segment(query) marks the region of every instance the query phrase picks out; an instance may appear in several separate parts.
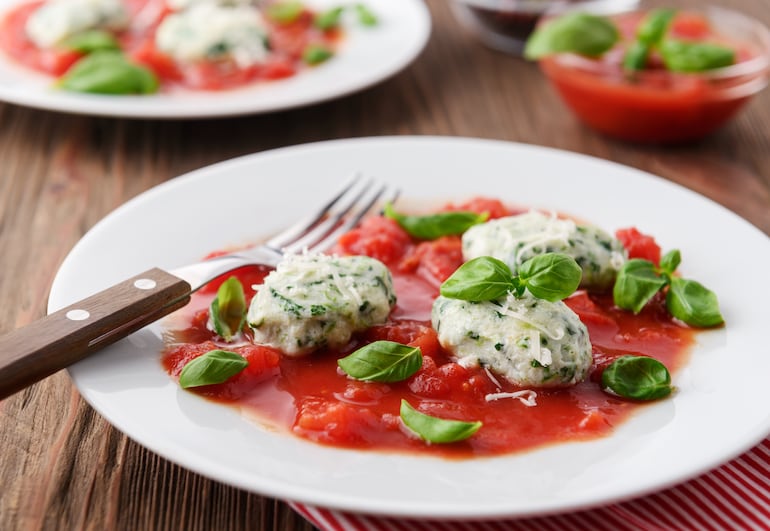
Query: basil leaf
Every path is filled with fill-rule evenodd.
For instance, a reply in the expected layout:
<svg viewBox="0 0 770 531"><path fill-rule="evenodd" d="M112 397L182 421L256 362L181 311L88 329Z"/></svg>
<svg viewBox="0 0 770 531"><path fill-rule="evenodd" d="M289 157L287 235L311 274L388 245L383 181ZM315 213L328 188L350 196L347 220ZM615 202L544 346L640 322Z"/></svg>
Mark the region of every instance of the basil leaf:
<svg viewBox="0 0 770 531"><path fill-rule="evenodd" d="M120 49L118 41L111 33L101 30L88 30L71 36L63 41L62 46L70 50L83 53L89 53L100 50L116 50Z"/></svg>
<svg viewBox="0 0 770 531"><path fill-rule="evenodd" d="M655 400L668 396L672 391L670 373L662 363L652 358L644 356L629 356L620 357L607 367L602 374L602 383L603 387L622 397L638 400Z"/></svg>
<svg viewBox="0 0 770 531"><path fill-rule="evenodd" d="M573 258L563 253L548 253L536 256L522 263L518 268L519 282L524 286L536 297L552 302L561 300L569 296L577 289L582 277L582 270Z"/></svg>
<svg viewBox="0 0 770 531"><path fill-rule="evenodd" d="M152 71L142 66L129 62L121 52L102 50L91 53L78 61L60 78L58 84L62 89L79 92L106 94L149 94L158 91L159 82Z"/></svg>
<svg viewBox="0 0 770 531"><path fill-rule="evenodd" d="M248 361L237 353L221 350L212 350L188 362L181 371L179 382L182 388L186 388L223 383L233 376L239 373L248 366Z"/></svg>
<svg viewBox="0 0 770 531"><path fill-rule="evenodd" d="M644 18L637 29L637 38L639 42L651 46L657 45L663 38L676 12L674 9L659 8L651 10Z"/></svg>
<svg viewBox="0 0 770 531"><path fill-rule="evenodd" d="M216 298L211 302L209 314L211 327L215 333L228 342L239 333L246 319L247 306L243 286L236 277L230 277L221 284L218 290Z"/></svg>
<svg viewBox="0 0 770 531"><path fill-rule="evenodd" d="M719 306L716 294L697 282L675 277L671 281L666 300L667 309L673 316L689 325L704 328L718 325L724 322Z"/></svg>
<svg viewBox="0 0 770 531"><path fill-rule="evenodd" d="M667 274L672 275L676 270L681 262L681 254L679 250L672 250L667 253L661 258L660 263L660 269Z"/></svg>
<svg viewBox="0 0 770 531"><path fill-rule="evenodd" d="M407 232L415 238L426 240L434 240L447 235L458 235L463 233L471 226L482 223L488 219L488 213L478 214L474 212L462 211L441 212L436 214L425 216L413 216L401 214L394 210L391 204L387 203L384 208L384 215L395 221Z"/></svg>
<svg viewBox="0 0 770 531"><path fill-rule="evenodd" d="M305 8L301 2L289 1L270 4L265 11L266 16L271 20L280 24L289 24L296 21L303 12Z"/></svg>
<svg viewBox="0 0 770 531"><path fill-rule="evenodd" d="M667 281L657 275L654 264L648 260L638 259L632 259L625 263L619 272L614 285L613 292L614 302L618 307L638 313L660 289L666 285Z"/></svg>
<svg viewBox="0 0 770 531"><path fill-rule="evenodd" d="M344 9L343 7L336 7L320 13L315 17L314 24L316 27L322 30L329 30L339 25L340 19Z"/></svg>
<svg viewBox="0 0 770 531"><path fill-rule="evenodd" d="M499 298L518 287L508 266L500 260L487 256L482 256L468 261L458 268L440 287L440 294L446 297L470 301L487 301Z"/></svg>
<svg viewBox="0 0 770 531"><path fill-rule="evenodd" d="M646 66L652 48L659 44L666 32L675 14L675 10L669 9L653 9L644 17L637 30L637 39L629 46L624 55L623 64L624 68L628 70L643 70Z"/></svg>
<svg viewBox="0 0 770 531"><path fill-rule="evenodd" d="M539 27L529 38L525 46L524 55L527 59L534 60L555 54L568 52L593 57L599 56L613 47L619 39L619 33L616 27L608 18L584 13L571 13L552 20Z"/></svg>
<svg viewBox="0 0 770 531"><path fill-rule="evenodd" d="M651 50L650 46L639 41L634 41L625 52L623 60L623 67L628 70L642 70L646 67L648 58Z"/></svg>
<svg viewBox="0 0 770 531"><path fill-rule="evenodd" d="M339 367L348 375L358 380L384 382L395 382L402 381L410 377L421 368L423 359L420 348L384 340L371 343L357 350L351 354L338 360Z"/></svg>
<svg viewBox="0 0 770 531"><path fill-rule="evenodd" d="M318 45L310 45L303 51L302 58L305 63L311 65L317 65L327 60L333 56L333 52L324 46Z"/></svg>
<svg viewBox="0 0 770 531"><path fill-rule="evenodd" d="M482 425L481 421L470 422L442 419L421 413L411 406L406 400L402 399L400 410L400 416L405 425L424 440L433 443L450 443L465 440L477 432Z"/></svg>
<svg viewBox="0 0 770 531"><path fill-rule="evenodd" d="M356 4L355 9L358 16L359 23L365 26L373 26L377 25L379 21L377 17L368 7L363 4Z"/></svg>
<svg viewBox="0 0 770 531"><path fill-rule="evenodd" d="M661 56L667 69L676 72L699 72L728 66L733 64L735 60L735 51L729 48L713 44L674 40L664 40L660 47Z"/></svg>

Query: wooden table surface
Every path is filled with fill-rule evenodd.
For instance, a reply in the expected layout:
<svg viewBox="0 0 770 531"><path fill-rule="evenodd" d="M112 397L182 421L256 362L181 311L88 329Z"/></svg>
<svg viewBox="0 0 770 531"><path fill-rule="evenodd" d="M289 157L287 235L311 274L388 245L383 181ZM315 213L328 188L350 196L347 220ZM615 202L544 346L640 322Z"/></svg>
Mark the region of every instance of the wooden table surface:
<svg viewBox="0 0 770 531"><path fill-rule="evenodd" d="M177 175L231 157L299 143L371 135L450 135L491 138L549 146L601 157L652 172L715 199L770 235L770 90L766 90L729 126L703 141L683 147L641 147L607 139L583 127L566 111L535 65L482 47L458 26L445 0L428 0L435 27L425 52L406 70L378 86L343 99L306 108L268 115L197 121L137 121L60 114L0 104L0 332L5 332L44 315L49 287L64 256L93 224L130 198ZM189 472L140 447L111 426L82 400L64 371L0 402L0 529L206 529L293 530L313 529L284 503L232 488ZM770 0L724 0L722 4L739 8L770 25Z"/></svg>

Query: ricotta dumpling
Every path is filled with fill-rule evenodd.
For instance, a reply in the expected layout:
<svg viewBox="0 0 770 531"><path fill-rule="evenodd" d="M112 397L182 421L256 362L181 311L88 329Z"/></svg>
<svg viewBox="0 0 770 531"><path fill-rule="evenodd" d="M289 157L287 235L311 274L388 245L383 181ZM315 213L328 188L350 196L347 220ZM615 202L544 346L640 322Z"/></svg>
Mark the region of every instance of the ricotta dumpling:
<svg viewBox="0 0 770 531"><path fill-rule="evenodd" d="M196 3L189 8L167 16L159 26L155 38L157 48L180 62L215 61L228 59L234 61L239 67L244 68L263 62L268 54L265 22L259 12L255 7L244 5L221 5L213 3Z"/></svg>
<svg viewBox="0 0 770 531"><path fill-rule="evenodd" d="M523 214L496 219L472 227L465 232L462 238L463 257L466 261L481 256L491 256L505 262L515 274L519 265L534 256L550 252L560 252L573 257L582 269L581 288L605 290L611 287L626 258L626 252L621 242L597 227L586 225L577 225L574 221L534 211Z"/></svg>
<svg viewBox="0 0 770 531"><path fill-rule="evenodd" d="M122 0L52 0L45 3L30 16L25 27L25 31L29 39L40 48L49 48L59 43L68 37L87 30L100 29L118 31L126 28L129 23L129 15L125 5Z"/></svg>
<svg viewBox="0 0 770 531"><path fill-rule="evenodd" d="M205 4L210 4L228 6L242 6L255 5L255 0L167 0L166 4L172 10L177 11L187 9L196 5Z"/></svg>
<svg viewBox="0 0 770 531"><path fill-rule="evenodd" d="M254 333L254 342L275 347L290 356L304 355L314 350L327 347L335 348L344 346L354 333L385 322L396 301L391 275L386 266L377 260L363 256L341 257L305 254L288 256L276 269L267 276L252 301L246 318Z"/></svg>
<svg viewBox="0 0 770 531"><path fill-rule="evenodd" d="M435 301L432 310L432 323L442 347L451 353L456 362L466 367L480 366L489 369L513 384L524 387L560 387L572 385L584 380L592 363L592 349L587 329L576 314L561 301L553 303L525 293L520 299L511 294L495 301L472 302L439 296Z"/></svg>

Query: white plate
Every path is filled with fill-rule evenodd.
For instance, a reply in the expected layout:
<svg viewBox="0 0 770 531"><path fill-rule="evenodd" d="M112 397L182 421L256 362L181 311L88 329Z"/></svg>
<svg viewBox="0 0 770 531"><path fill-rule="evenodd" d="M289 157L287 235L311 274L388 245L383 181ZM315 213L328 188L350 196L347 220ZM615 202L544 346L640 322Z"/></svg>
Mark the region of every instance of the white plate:
<svg viewBox="0 0 770 531"><path fill-rule="evenodd" d="M770 261L770 240L747 222L707 199L667 181L633 169L576 154L512 143L457 138L399 137L337 141L281 149L229 161L176 178L133 199L96 225L74 248L61 267L51 291L50 312L151 266L173 267L198 259L209 251L249 241L284 227L356 170L394 182L411 198L433 203L438 199L460 199L482 194L520 204L572 213L610 230L630 226L655 235L664 249L680 248L683 258L681 271L718 292L727 327L699 334L688 366L675 375L676 395L642 410L607 438L589 442L561 444L519 455L456 461L428 457L334 449L266 430L229 407L214 404L181 389L166 375L159 362L159 326L150 327L71 368L71 375L85 399L111 423L143 445L170 460L216 480L270 496L352 511L416 517L469 518L532 515L587 507L644 494L693 477L747 450L770 432L770 358L766 351L766 302L770 297L765 268ZM226 206L228 215L219 225L213 212Z"/></svg>
<svg viewBox="0 0 770 531"><path fill-rule="evenodd" d="M302 71L288 79L257 83L236 89L223 91L178 91L145 96L112 96L69 93L52 87L53 78L23 67L0 51L0 100L36 108L82 114L137 118L171 118L178 119L228 116L269 112L311 104L343 96L373 85L395 74L414 60L427 43L431 26L430 15L422 0L365 0L379 19L379 24L371 29L350 23L346 28L346 35L336 56L325 64ZM307 4L319 10L340 4L339 0L308 0ZM0 16L21 2L17 0L0 0Z"/></svg>

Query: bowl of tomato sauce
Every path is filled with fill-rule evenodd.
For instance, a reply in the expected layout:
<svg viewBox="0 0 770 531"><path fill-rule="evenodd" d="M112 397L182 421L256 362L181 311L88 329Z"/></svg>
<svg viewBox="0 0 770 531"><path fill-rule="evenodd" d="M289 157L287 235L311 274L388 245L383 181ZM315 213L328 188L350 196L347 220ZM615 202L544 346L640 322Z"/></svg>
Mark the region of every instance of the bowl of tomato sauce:
<svg viewBox="0 0 770 531"><path fill-rule="evenodd" d="M638 5L638 0L453 0L452 5L456 17L460 23L486 45L495 49L516 55L521 55L527 39L541 19L551 13L574 7L584 8L609 13L635 9Z"/></svg>
<svg viewBox="0 0 770 531"><path fill-rule="evenodd" d="M638 10L609 16L606 20L617 33L616 41L599 54L597 41L593 49L563 50L580 43L578 23L562 23L566 27L573 26L574 36L550 36L532 50L535 33L528 43L528 56L537 56L541 68L565 103L583 123L606 135L631 142L667 144L680 143L701 139L721 127L745 106L750 99L767 85L770 72L770 30L759 21L732 10L719 7L706 7L695 10ZM590 29L595 37L599 29L586 22L582 31ZM565 15L543 21L541 28ZM612 29L608 26L603 29L609 34ZM570 16L580 18L576 12Z"/></svg>

